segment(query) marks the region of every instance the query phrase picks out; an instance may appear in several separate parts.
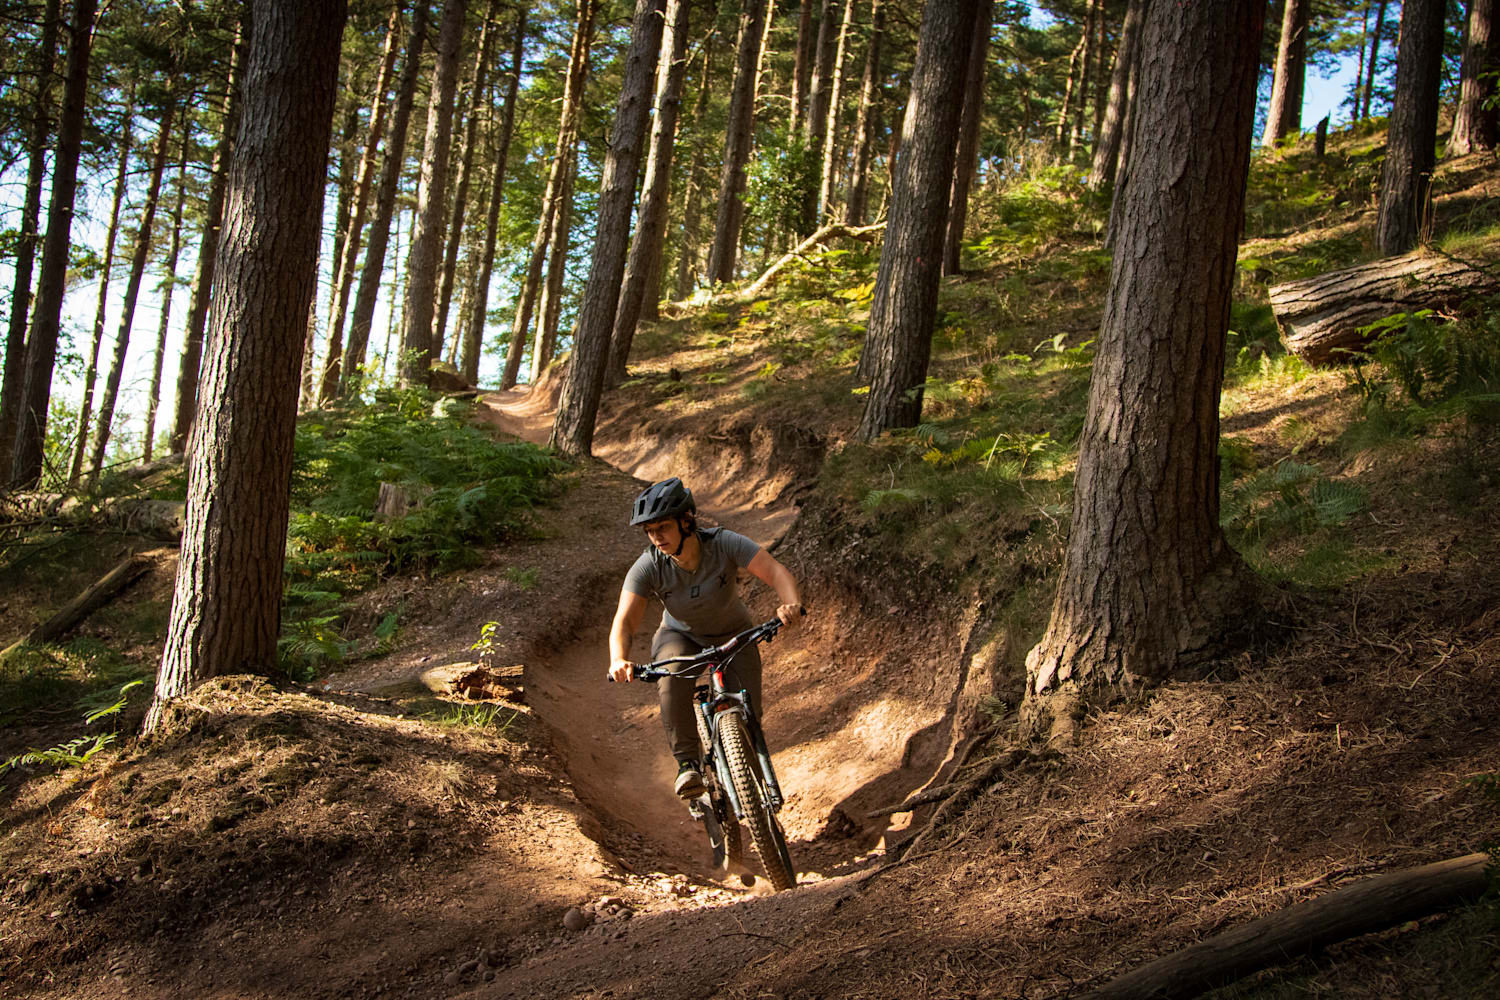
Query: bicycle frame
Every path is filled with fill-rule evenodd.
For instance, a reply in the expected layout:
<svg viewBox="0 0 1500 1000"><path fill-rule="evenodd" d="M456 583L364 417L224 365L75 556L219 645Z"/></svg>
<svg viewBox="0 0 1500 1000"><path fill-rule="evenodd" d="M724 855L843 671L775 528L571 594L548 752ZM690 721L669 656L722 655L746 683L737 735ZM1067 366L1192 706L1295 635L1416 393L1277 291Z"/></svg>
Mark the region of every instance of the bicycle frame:
<svg viewBox="0 0 1500 1000"><path fill-rule="evenodd" d="M777 618L739 633L720 645L706 648L698 652L637 665L633 674L640 679L654 681L666 677L710 677L707 685L698 684L694 691L695 707L702 714L711 738L711 746L703 748L705 755L711 757L717 774L727 774L727 764L723 759L718 736L719 717L726 712L737 712L743 719L750 735L766 788L768 804L773 812L779 812L784 800L763 733L744 691L732 692L725 686L724 671L738 654L751 645L772 640L783 623ZM721 784L738 820L745 820L745 810L730 782L724 780Z"/></svg>

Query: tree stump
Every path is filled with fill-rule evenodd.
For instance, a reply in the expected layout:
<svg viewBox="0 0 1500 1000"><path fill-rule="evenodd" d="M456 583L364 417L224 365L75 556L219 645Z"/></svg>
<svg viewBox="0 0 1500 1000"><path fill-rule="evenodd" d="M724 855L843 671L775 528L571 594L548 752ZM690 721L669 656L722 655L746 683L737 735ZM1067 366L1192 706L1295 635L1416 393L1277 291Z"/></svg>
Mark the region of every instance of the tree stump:
<svg viewBox="0 0 1500 1000"><path fill-rule="evenodd" d="M1427 309L1442 309L1458 304L1475 295L1500 290L1500 268L1489 258L1498 247L1491 243L1482 259L1471 261L1421 250L1270 287L1267 293L1289 351L1314 365L1347 360L1344 352L1362 349L1366 342L1365 328L1374 322L1399 313Z"/></svg>

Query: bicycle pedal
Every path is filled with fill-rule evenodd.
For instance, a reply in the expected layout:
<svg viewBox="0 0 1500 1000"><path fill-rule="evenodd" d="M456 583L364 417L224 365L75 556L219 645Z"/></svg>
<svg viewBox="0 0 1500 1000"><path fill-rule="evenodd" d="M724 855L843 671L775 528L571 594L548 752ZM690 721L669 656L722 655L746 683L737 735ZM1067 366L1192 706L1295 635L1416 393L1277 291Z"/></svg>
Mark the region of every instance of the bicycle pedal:
<svg viewBox="0 0 1500 1000"><path fill-rule="evenodd" d="M690 816L696 820L702 820L707 813L710 807L706 795L701 795L692 799L686 800L687 805Z"/></svg>

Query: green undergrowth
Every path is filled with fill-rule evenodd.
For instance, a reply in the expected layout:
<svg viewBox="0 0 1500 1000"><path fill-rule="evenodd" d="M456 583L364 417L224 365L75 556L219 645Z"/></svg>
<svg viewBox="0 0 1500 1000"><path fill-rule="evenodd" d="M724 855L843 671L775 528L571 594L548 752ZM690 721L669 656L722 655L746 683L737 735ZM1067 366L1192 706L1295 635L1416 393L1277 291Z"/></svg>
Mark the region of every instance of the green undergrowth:
<svg viewBox="0 0 1500 1000"><path fill-rule="evenodd" d="M369 406L325 410L306 416L298 423L287 560L286 607L282 644L283 666L296 675L310 675L328 663L389 650L399 623L393 614L381 618L369 636L351 637L344 632L343 600L393 573L442 571L474 563L483 548L530 531L530 509L556 492L560 460L529 444L500 442L470 419L469 406L418 391L380 393ZM409 506L404 514L381 517L375 512L382 488L399 493Z"/></svg>

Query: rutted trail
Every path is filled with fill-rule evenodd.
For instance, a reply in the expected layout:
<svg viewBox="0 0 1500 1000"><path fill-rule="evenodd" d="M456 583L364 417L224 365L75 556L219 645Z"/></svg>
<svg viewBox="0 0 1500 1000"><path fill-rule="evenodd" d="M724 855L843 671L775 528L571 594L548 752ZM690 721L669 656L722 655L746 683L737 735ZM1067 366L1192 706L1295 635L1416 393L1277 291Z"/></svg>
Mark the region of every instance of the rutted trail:
<svg viewBox="0 0 1500 1000"><path fill-rule="evenodd" d="M765 727L789 801L781 816L799 869L805 873L846 871L883 838L911 821L904 813L874 826L860 821L864 811L902 797L931 778L941 759L888 735L944 729L953 663L913 662L892 621L887 632L851 631L852 621L795 566L804 581L804 594L815 609L805 625L767 647ZM655 688L646 684L608 685L604 678L607 627L627 564L621 564L576 639L527 664L527 686L539 717L548 724L581 799L595 811L605 828L605 846L637 872L671 867L699 877L713 877L702 832L669 789L673 766L658 717ZM690 484L706 516L771 546L787 531L796 513L788 500L793 484L728 448L711 469L688 458L699 442L680 440L673 447L633 448L624 417L618 417L596 441L596 455L635 476L652 479L679 474ZM544 382L540 388L489 394L483 400L485 417L502 430L540 444L550 433L554 391ZM769 616L773 602L770 592L745 574L741 586L755 618ZM621 496L616 510L598 511L604 525L618 519L622 534L629 497ZM642 629L631 655L647 659L649 629ZM848 594L837 599L847 613ZM660 612L653 603L648 623Z"/></svg>

